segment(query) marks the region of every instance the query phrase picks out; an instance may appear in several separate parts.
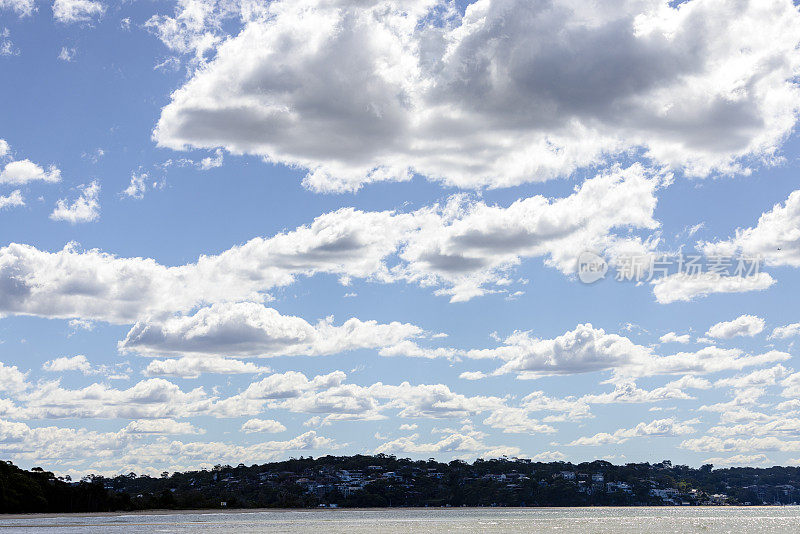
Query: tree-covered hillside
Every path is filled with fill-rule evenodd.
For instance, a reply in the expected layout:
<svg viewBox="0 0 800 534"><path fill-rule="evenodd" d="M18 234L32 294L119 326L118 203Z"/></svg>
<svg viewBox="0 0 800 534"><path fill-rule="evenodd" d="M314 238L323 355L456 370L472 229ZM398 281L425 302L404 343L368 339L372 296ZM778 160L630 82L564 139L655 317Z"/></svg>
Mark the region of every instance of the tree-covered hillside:
<svg viewBox="0 0 800 534"><path fill-rule="evenodd" d="M387 455L366 456L358 455L346 457L299 458L259 465L217 466L211 469L163 474L157 477L131 473L110 478L91 475L79 481L57 478L51 473L36 469L24 471L9 463L0 463L0 512L71 512L161 509L304 507L332 506L345 507L426 506L575 506L787 504L800 502L800 468L792 467L714 469L710 464L697 468L663 462L614 465L604 460L577 464L562 462L541 463L523 459L477 460L471 464L461 461L410 460Z"/></svg>

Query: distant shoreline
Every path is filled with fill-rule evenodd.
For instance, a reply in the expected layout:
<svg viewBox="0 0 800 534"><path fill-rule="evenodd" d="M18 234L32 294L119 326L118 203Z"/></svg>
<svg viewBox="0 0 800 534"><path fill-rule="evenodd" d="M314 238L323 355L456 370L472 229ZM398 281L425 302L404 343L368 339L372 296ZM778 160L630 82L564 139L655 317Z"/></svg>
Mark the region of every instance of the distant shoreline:
<svg viewBox="0 0 800 534"><path fill-rule="evenodd" d="M10 463L0 463L0 482L4 482L7 498L0 505L2 513L89 513L113 511L156 514L187 513L242 513L344 509L359 510L469 508L612 508L725 506L790 505L800 503L800 467L744 468L714 469L710 463L697 469L664 461L657 463L615 465L602 460L577 464L511 459L442 462L415 460L384 455L302 458L248 466L218 465L209 470L163 473L159 477L131 474L112 477L88 476L76 482L36 468L26 472Z"/></svg>
<svg viewBox="0 0 800 534"><path fill-rule="evenodd" d="M304 512L308 513L339 512L381 512L399 510L455 511L460 510L576 510L601 509L607 510L622 509L651 509L655 510L674 509L755 509L762 508L769 509L800 506L789 504L785 505L727 505L723 506L709 505L675 506L554 506L499 506L495 507L487 506L449 507L394 507L324 508L320 507L310 508L242 508L218 509L189 509L183 510L161 509L106 512L83 512L0 514L0 528L3 528L2 519L44 518L73 517L108 517L131 516L150 516L155 515L164 516L188 514L199 515L278 513L293 513Z"/></svg>

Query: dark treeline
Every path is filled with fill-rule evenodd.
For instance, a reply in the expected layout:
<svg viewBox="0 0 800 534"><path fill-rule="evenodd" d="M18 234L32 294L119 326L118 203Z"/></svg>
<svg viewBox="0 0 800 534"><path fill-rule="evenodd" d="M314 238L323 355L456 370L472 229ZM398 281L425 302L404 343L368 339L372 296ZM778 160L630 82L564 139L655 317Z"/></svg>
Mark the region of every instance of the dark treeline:
<svg viewBox="0 0 800 534"><path fill-rule="evenodd" d="M37 468L27 471L21 469L9 462L0 462L0 512L5 513L87 512L92 512L122 509L129 506L129 502L124 500L124 496L107 490L101 479L94 477L73 484L68 481L56 478L53 473Z"/></svg>
<svg viewBox="0 0 800 534"><path fill-rule="evenodd" d="M577 464L562 462L543 463L520 459L477 460L471 464L459 460L448 463L397 458L389 455L301 458L259 465L218 466L205 470L161 474L157 477L132 473L111 478L91 475L79 481L59 477L38 468L25 471L8 462L0 462L0 510L4 513L37 512L83 512L158 509L249 508L432 506L545 506L787 504L800 502L800 468L790 467L714 469L711 465L693 468L668 462L615 465L602 460Z"/></svg>

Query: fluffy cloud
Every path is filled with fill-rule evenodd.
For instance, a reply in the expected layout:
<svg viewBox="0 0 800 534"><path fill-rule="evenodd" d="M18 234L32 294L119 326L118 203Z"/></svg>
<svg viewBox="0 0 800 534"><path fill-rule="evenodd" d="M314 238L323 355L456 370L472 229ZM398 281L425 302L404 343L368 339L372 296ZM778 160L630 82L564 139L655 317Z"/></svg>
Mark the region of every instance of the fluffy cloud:
<svg viewBox="0 0 800 534"><path fill-rule="evenodd" d="M92 0L54 0L52 8L55 20L62 23L88 22L103 15L106 9L102 3Z"/></svg>
<svg viewBox="0 0 800 534"><path fill-rule="evenodd" d="M204 431L195 427L190 422L179 422L172 419L145 419L133 421L129 424L121 431L128 434L157 435L203 434Z"/></svg>
<svg viewBox="0 0 800 534"><path fill-rule="evenodd" d="M30 16L36 9L34 0L0 0L0 9L8 9L16 12L20 16ZM0 152L0 156L3 156L2 152Z"/></svg>
<svg viewBox="0 0 800 534"><path fill-rule="evenodd" d="M761 258L770 266L783 266L800 267L800 190L791 193L784 204L777 204L769 211L761 215L756 226L751 228L737 229L734 237L728 240L702 243L704 252L708 255L717 255L732 256L736 254Z"/></svg>
<svg viewBox="0 0 800 534"><path fill-rule="evenodd" d="M679 343L684 344L689 342L691 338L690 334L679 335L674 332L669 332L663 335L658 339L662 343Z"/></svg>
<svg viewBox="0 0 800 534"><path fill-rule="evenodd" d="M516 433L533 434L552 433L556 432L555 428L547 424L543 424L538 420L530 418L527 410L520 408L505 407L494 411L487 418L483 420L483 424L495 428L502 429L504 433Z"/></svg>
<svg viewBox="0 0 800 534"><path fill-rule="evenodd" d="M485 285L505 280L504 272L527 257L543 257L545 264L568 274L574 273L577 267L577 258L584 250L607 251L617 246L622 238L614 234L613 229L655 229L659 224L652 218L657 201L655 193L662 181L660 176L651 174L638 164L625 169L615 168L586 181L570 196L560 199L549 199L539 196L518 200L506 208L477 203L459 203L451 201L439 213L421 210L415 214L421 222L420 230L411 235L399 258L405 261L393 270L395 274L422 285L446 285L437 294L450 294L452 301L464 301L487 292Z"/></svg>
<svg viewBox="0 0 800 534"><path fill-rule="evenodd" d="M50 217L53 221L64 221L74 224L84 222L90 222L95 220L99 217L100 211L99 196L100 190L100 186L95 180L87 185L79 186L80 196L70 204L66 199L59 199Z"/></svg>
<svg viewBox="0 0 800 534"><path fill-rule="evenodd" d="M331 450L339 447L335 441L310 431L284 441L265 441L249 446L225 442L185 442L160 438L150 442L148 437L163 434L194 434L202 432L188 424L167 420L135 421L117 432L103 432L91 431L84 428L32 427L24 423L0 420L0 453L18 463L48 464L54 466L55 471L79 476L91 472L112 476L131 471L156 475L164 469L183 470L194 468L211 468L214 463L261 462L283 457L294 451L317 450Z"/></svg>
<svg viewBox="0 0 800 534"><path fill-rule="evenodd" d="M770 339L784 339L800 335L800 322L790 324L780 327L775 328L770 336L769 335Z"/></svg>
<svg viewBox="0 0 800 534"><path fill-rule="evenodd" d="M680 445L681 448L699 452L726 452L741 453L765 450L773 450L787 452L791 452L800 450L800 441L796 440L785 440L778 437L722 438L708 435L700 438L690 439L683 441Z"/></svg>
<svg viewBox="0 0 800 534"><path fill-rule="evenodd" d="M272 410L286 410L297 413L322 414L326 416L320 423L324 424L337 420L373 420L386 418L385 412L392 411L402 418L425 418L444 419L463 418L498 409L504 406L504 399L490 396L468 396L454 392L445 384L423 384L413 385L407 382L394 385L379 382L366 386L344 383L346 375L340 371L314 377L310 379L301 373L290 371L282 374L273 374L249 385L244 391L215 403L212 409L213 414L222 417L235 417L243 415L255 415L268 408Z"/></svg>
<svg viewBox="0 0 800 534"><path fill-rule="evenodd" d="M570 446L594 446L623 443L632 438L637 437L655 437L676 436L694 433L695 429L689 424L677 421L671 418L666 419L656 420L649 423L639 423L635 427L628 429L620 429L611 434L603 432L589 437L581 437L567 444Z"/></svg>
<svg viewBox="0 0 800 534"><path fill-rule="evenodd" d="M522 400L521 406L528 411L533 412L551 412L551 415L545 416L542 421L550 423L551 422L576 421L592 417L588 403L582 399L577 399L573 397L567 397L562 399L550 397L541 391L535 391L525 396Z"/></svg>
<svg viewBox="0 0 800 534"><path fill-rule="evenodd" d="M709 273L701 275L692 275L685 273L676 273L653 280L653 292L658 302L664 304L681 301L687 302L699 297L706 297L711 294L726 293L735 293L766 290L774 284L775 280L766 272L760 272L751 276L719 276Z"/></svg>
<svg viewBox="0 0 800 534"><path fill-rule="evenodd" d="M184 378L196 378L203 374L209 373L214 374L258 374L271 371L268 367L260 366L250 362L226 358L208 357L183 357L178 359L156 360L149 363L144 371L145 376L166 376Z"/></svg>
<svg viewBox="0 0 800 534"><path fill-rule="evenodd" d="M440 0L404 0L352 3L308 1L277 1L238 13L245 20L239 34L225 40L219 33L219 20L209 8L151 20L163 41L201 56L213 48L217 55L171 96L153 134L160 145L177 149L222 147L231 152L256 154L270 161L308 169L304 184L319 191L352 191L367 182L409 179L413 173L460 187L507 186L562 175L636 148L656 162L682 168L691 175L741 172L748 159L770 159L795 123L799 98L793 80L800 69L800 15L789 0L728 3L718 0L694 0L673 6L665 2L624 2L590 8L572 1L481 0L468 5L462 14Z"/></svg>
<svg viewBox="0 0 800 534"><path fill-rule="evenodd" d="M112 432L104 433L82 429L65 428L53 426L33 428L24 423L0 420L0 451L6 457L14 458L18 461L23 460L47 460L66 463L77 460L85 460L87 456L108 457L124 449L127 441L122 433Z"/></svg>
<svg viewBox="0 0 800 534"><path fill-rule="evenodd" d="M121 362L114 365L108 365L104 364L94 367L91 364L84 355L77 355L73 357L60 357L45 362L42 366L43 371L63 373L69 371L78 371L85 375L103 375L109 379L126 380L129 378L128 374L132 371L126 362Z"/></svg>
<svg viewBox="0 0 800 534"><path fill-rule="evenodd" d="M74 59L77 52L75 48L62 47L59 53L58 58L59 59L66 62L70 62Z"/></svg>
<svg viewBox="0 0 800 534"><path fill-rule="evenodd" d="M728 426L716 426L709 429L708 434L721 437L750 436L796 436L800 429L800 419L793 417L780 416L767 421L749 422L744 424L740 424Z"/></svg>
<svg viewBox="0 0 800 534"><path fill-rule="evenodd" d="M565 461L568 457L559 451L551 451L547 450L535 455L531 456L530 459L535 462L542 462Z"/></svg>
<svg viewBox="0 0 800 534"><path fill-rule="evenodd" d="M403 437L384 443L375 449L375 453L408 453L423 454L466 453L471 456L480 455L488 457L496 457L505 454L517 454L520 450L515 447L495 447L485 444L482 440L482 433L469 432L465 433L455 432L435 442L423 443L418 442L419 434Z"/></svg>
<svg viewBox="0 0 800 534"><path fill-rule="evenodd" d="M286 427L278 421L273 420L251 419L242 424L241 430L247 433L279 433L285 431Z"/></svg>
<svg viewBox="0 0 800 534"><path fill-rule="evenodd" d="M211 52L214 48L224 37L222 30L223 23L230 22L227 18L240 15L236 8L241 6L242 10L253 9L258 9L258 3L215 1L178 0L175 4L175 16L161 15L155 15L146 21L144 26L153 33L172 51L183 54L194 54L193 62L201 64L205 62L206 53Z"/></svg>
<svg viewBox="0 0 800 534"><path fill-rule="evenodd" d="M581 396L582 401L592 404L631 403L650 403L674 399L694 399L683 390L691 388L696 389L707 389L712 386L707 380L689 375L651 390L640 389L634 382L627 381L616 384L613 392Z"/></svg>
<svg viewBox="0 0 800 534"><path fill-rule="evenodd" d="M516 332L504 339L500 347L464 351L465 357L477 359L499 359L506 362L491 374L498 375L517 373L520 378L536 378L544 376L572 374L611 370L619 377L651 376L661 374L696 374L741 369L746 367L787 360L790 356L786 352L772 351L756 355L744 355L739 349L723 349L716 347L706 347L695 352L682 352L664 356L655 355L653 348L635 344L627 337L608 333L589 324L580 324L575 329L552 339L533 338L529 332ZM468 378L479 378L486 375L473 373Z"/></svg>
<svg viewBox="0 0 800 534"><path fill-rule="evenodd" d="M409 213L367 212L346 208L321 215L310 224L267 238L255 238L215 256L202 256L194 263L168 268L151 259L118 257L95 250L81 252L72 244L57 252L45 252L28 245L12 244L0 249L0 312L132 323L149 315L188 310L199 305L247 300L263 302L265 291L293 283L298 277L326 273L340 277L343 282L356 278L386 283L408 281L427 287L442 286L436 291L458 302L506 287L508 271L527 257L542 257L545 263L567 273L574 272L579 252L588 249L603 250L621 239L611 229L652 228L658 225L652 218L659 180L638 166L613 171L588 180L571 196L553 200L538 196L520 200L505 208L467 201L458 195L442 206L436 205ZM93 204L88 197L72 206L90 215ZM77 219L77 214L64 204L63 213Z"/></svg>
<svg viewBox="0 0 800 534"><path fill-rule="evenodd" d="M763 454L751 455L743 455L739 454L728 457L712 457L703 461L703 464L711 464L716 466L729 467L749 467L760 464L765 465L769 464L770 460Z"/></svg>
<svg viewBox="0 0 800 534"><path fill-rule="evenodd" d="M60 170L53 165L49 166L47 170L27 159L8 162L0 174L0 183L6 184L21 185L36 181L40 181L52 183L59 182L61 178Z"/></svg>
<svg viewBox="0 0 800 534"><path fill-rule="evenodd" d="M24 373L19 370L17 366L8 366L1 362L0 363L0 391L11 393L18 393L26 390L29 386L27 379L28 372Z"/></svg>
<svg viewBox="0 0 800 534"><path fill-rule="evenodd" d="M148 175L145 173L137 173L135 172L131 174L131 180L129 186L123 190L121 194L128 197L139 200L143 199L147 188L146 180L148 179Z"/></svg>
<svg viewBox="0 0 800 534"><path fill-rule="evenodd" d="M46 371L53 372L78 371L88 375L91 371L91 365L84 355L77 355L73 357L61 357L45 362L42 367Z"/></svg>
<svg viewBox="0 0 800 534"><path fill-rule="evenodd" d="M775 385L782 379L786 377L790 374L790 370L781 365L777 365L770 368L756 370L746 375L730 377L718 380L713 384L717 387L731 387L738 390L747 388L769 386Z"/></svg>
<svg viewBox="0 0 800 534"><path fill-rule="evenodd" d="M20 190L14 190L8 195L4 196L0 196L0 211L9 208L24 206L25 204L24 198Z"/></svg>
<svg viewBox="0 0 800 534"><path fill-rule="evenodd" d="M792 373L783 380L780 384L786 388L782 391L782 395L785 397L794 399L800 397L800 373Z"/></svg>
<svg viewBox="0 0 800 534"><path fill-rule="evenodd" d="M24 407L10 411L10 415L20 418L127 418L131 419L152 418L181 418L202 413L209 413L212 406L212 400L201 387L185 393L176 385L166 380L158 378L151 378L140 382L127 389L116 389L103 384L96 383L80 389L65 389L56 381L38 383L38 387L16 397Z"/></svg>
<svg viewBox="0 0 800 534"><path fill-rule="evenodd" d="M338 327L328 318L313 325L298 317L282 315L276 310L254 303L217 304L203 309L190 316L171 317L161 322L145 321L137 323L119 345L122 351L134 351L146 355L172 354L250 356L311 355L328 355L361 348L376 348L397 343L406 338L420 336L424 332L417 326L395 322L387 324L350 318Z"/></svg>
<svg viewBox="0 0 800 534"><path fill-rule="evenodd" d="M751 315L742 315L733 320L720 322L714 325L706 332L706 336L716 338L729 339L738 336L745 336L752 337L763 331L765 324L764 319Z"/></svg>
<svg viewBox="0 0 800 534"><path fill-rule="evenodd" d="M591 324L578 325L575 329L553 339L540 339L531 337L529 332L515 332L504 340L502 346L494 349L477 349L466 352L468 357L478 359L488 358L504 360L506 363L493 374L500 374L518 372L530 377L557 374L570 374L597 371L617 368L650 358L650 352L648 348L634 344L628 338L614 334L606 334L605 330L593 328Z"/></svg>

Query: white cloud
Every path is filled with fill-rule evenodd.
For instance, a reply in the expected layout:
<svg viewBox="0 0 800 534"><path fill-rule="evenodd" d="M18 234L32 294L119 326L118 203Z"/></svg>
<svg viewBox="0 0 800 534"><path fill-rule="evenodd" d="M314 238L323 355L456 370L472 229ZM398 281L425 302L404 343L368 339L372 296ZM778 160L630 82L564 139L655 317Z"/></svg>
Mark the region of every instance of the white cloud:
<svg viewBox="0 0 800 534"><path fill-rule="evenodd" d="M332 316L313 325L298 317L282 315L276 310L256 303L240 302L213 305L199 310L192 316L174 316L161 321L144 321L136 323L118 347L123 351L133 351L146 355L181 354L207 354L238 356L326 355L364 348L376 348L397 343L407 338L420 336L424 332L415 325L400 323L380 324L375 321L364 321L354 318L349 319L340 326L334 326Z"/></svg>
<svg viewBox="0 0 800 534"><path fill-rule="evenodd" d="M706 336L724 339L730 339L737 336L745 336L752 337L762 332L765 325L764 319L751 315L745 315L740 316L733 320L720 322L714 325L706 332Z"/></svg>
<svg viewBox="0 0 800 534"><path fill-rule="evenodd" d="M34 0L0 0L0 10L7 9L14 11L20 16L28 16L35 12L36 8Z"/></svg>
<svg viewBox="0 0 800 534"><path fill-rule="evenodd" d="M0 157L4 157L9 154L10 150L10 146L6 140L4 139L0 139Z"/></svg>
<svg viewBox="0 0 800 534"><path fill-rule="evenodd" d="M793 373L786 377L780 384L786 388L781 392L782 396L789 398L795 398L800 397L800 373Z"/></svg>
<svg viewBox="0 0 800 534"><path fill-rule="evenodd" d="M419 435L415 434L407 437L403 437L384 443L375 449L375 453L404 453L427 454L468 453L490 457L495 457L504 454L517 454L520 450L515 447L505 447L499 448L483 443L481 433L468 432L464 433L454 432L438 441L426 443L418 443Z"/></svg>
<svg viewBox="0 0 800 534"><path fill-rule="evenodd" d="M680 379L668 383L663 386L648 390L641 389L633 381L625 381L615 384L614 390L608 393L584 395L580 400L592 404L637 403L649 403L677 399L691 399L695 398L683 391L687 389L707 389L711 388L711 383L704 379L690 375L686 375Z"/></svg>
<svg viewBox="0 0 800 534"><path fill-rule="evenodd" d="M770 462L769 458L762 454L746 455L739 454L728 457L711 457L703 461L703 464L711 464L716 466L729 467L751 467L755 465L766 465Z"/></svg>
<svg viewBox="0 0 800 534"><path fill-rule="evenodd" d="M0 196L0 211L9 208L17 207L21 206L25 206L24 198L20 190L14 190L8 195L4 196Z"/></svg>
<svg viewBox="0 0 800 534"><path fill-rule="evenodd" d="M699 297L706 297L711 294L724 293L736 293L752 291L762 291L771 287L776 282L767 272L760 272L751 276L718 276L711 273L707 273L700 275L693 275L685 273L676 273L653 280L653 292L658 302L664 304L681 301L687 302Z"/></svg>
<svg viewBox="0 0 800 534"><path fill-rule="evenodd" d="M54 19L61 23L67 23L88 22L100 17L104 14L106 8L101 2L92 0L54 0L52 7Z"/></svg>
<svg viewBox="0 0 800 534"><path fill-rule="evenodd" d="M7 28L3 28L0 32L0 56L6 56L19 55L20 51L14 47L14 45L10 37L10 32ZM0 139L0 157L4 156L8 150L8 144L4 140Z"/></svg>
<svg viewBox="0 0 800 534"><path fill-rule="evenodd" d="M180 418L202 413L207 414L212 406L212 401L201 387L184 393L178 386L166 380L158 378L151 378L140 382L127 389L117 389L98 383L75 390L62 388L58 381L40 382L36 388L17 396L23 407L13 411L11 415L29 419L40 418L127 418L134 419L147 418Z"/></svg>
<svg viewBox="0 0 800 534"><path fill-rule="evenodd" d="M695 429L689 424L669 418L665 419L655 420L649 423L639 423L635 427L628 429L619 429L612 434L601 432L589 437L581 437L567 444L569 446L598 446L602 445L623 443L634 437L655 437L676 436L694 433Z"/></svg>
<svg viewBox="0 0 800 534"><path fill-rule="evenodd" d="M242 424L241 430L247 433L279 433L285 431L286 427L278 421L273 420L251 419Z"/></svg>
<svg viewBox="0 0 800 534"><path fill-rule="evenodd" d="M75 332L79 330L92 331L94 328L95 324L91 321L79 319L71 319L68 324L71 329Z"/></svg>
<svg viewBox="0 0 800 534"><path fill-rule="evenodd" d="M718 380L713 384L717 387L731 387L735 389L740 389L775 385L782 379L790 374L790 370L779 364L773 367L754 371L746 375L730 377Z"/></svg>
<svg viewBox="0 0 800 534"><path fill-rule="evenodd" d="M77 52L75 48L62 47L59 53L58 58L59 59L66 62L71 62L74 58Z"/></svg>
<svg viewBox="0 0 800 534"><path fill-rule="evenodd" d="M456 349L443 347L433 348L422 347L413 341L407 340L379 349L379 355L387 357L394 357L398 356L422 358L430 359L443 358L454 360L458 360L458 355L464 352Z"/></svg>
<svg viewBox="0 0 800 534"><path fill-rule="evenodd" d="M148 174L140 172L139 173L133 172L131 175L131 179L130 183L126 189L122 191L122 194L131 198L137 199L142 199L147 189L146 181L148 178Z"/></svg>
<svg viewBox="0 0 800 534"><path fill-rule="evenodd" d="M172 419L142 419L130 422L122 431L128 434L157 435L201 434L205 431L198 429L188 422L179 422Z"/></svg>
<svg viewBox="0 0 800 534"><path fill-rule="evenodd" d="M739 454L748 452L766 450L772 450L786 452L791 452L800 450L800 441L794 440L784 440L778 437L721 438L714 436L707 435L699 438L690 439L683 441L680 445L681 448L699 452L730 452Z"/></svg>
<svg viewBox="0 0 800 534"><path fill-rule="evenodd" d="M80 428L66 428L51 426L34 428L20 422L0 421L0 454L18 463L44 464L54 466L54 471L79 477L90 472L111 476L132 471L154 476L166 469L174 471L201 468L211 468L214 463L256 463L285 457L295 451L336 449L339 445L333 440L311 431L284 441L265 441L249 446L226 442L184 442L174 439L159 438L150 442L147 437L162 434L194 434L203 432L187 423L164 420L151 421L135 421L117 432L98 432Z"/></svg>
<svg viewBox="0 0 800 534"><path fill-rule="evenodd" d="M59 182L61 178L60 170L51 164L47 170L27 159L8 162L2 172L0 172L0 183L16 185L22 185L37 181L42 181L52 183Z"/></svg>
<svg viewBox="0 0 800 534"><path fill-rule="evenodd" d="M0 363L0 391L11 393L19 393L25 390L29 387L29 383L27 381L27 372L24 373L19 370L17 366L9 366L1 362Z"/></svg>
<svg viewBox="0 0 800 534"><path fill-rule="evenodd" d="M530 457L531 460L535 462L545 462L564 461L568 457L559 451L551 451L547 450L537 454Z"/></svg>
<svg viewBox="0 0 800 534"><path fill-rule="evenodd" d="M462 301L490 292L507 290L507 272L528 257L542 257L546 264L568 274L574 272L578 254L588 248L603 250L621 240L611 229L654 228L658 224L652 219L658 178L649 176L641 166L618 169L584 182L572 196L554 200L537 196L517 201L506 209L455 196L445 204L422 208L412 213L362 212L349 207L319 216L310 224L266 238L258 237L215 256L202 256L194 263L168 268L150 259L117 257L94 250L79 252L74 244L51 254L27 245L12 244L0 249L0 277L1 311L130 323L154 313L185 311L200 305L248 300L261 303L265 291L293 283L297 278L322 273L338 276L344 282L355 278L384 283L408 281L427 287L440 287L435 292L450 295L452 301ZM91 216L98 209L97 188L90 187L71 209L64 201L57 213L76 218L81 214Z"/></svg>
<svg viewBox="0 0 800 534"><path fill-rule="evenodd" d="M576 421L593 417L588 404L583 398L577 399L573 397L559 398L550 397L541 391L534 391L523 398L520 406L531 412L551 412L552 414L542 418L543 421L549 423L569 421Z"/></svg>
<svg viewBox="0 0 800 534"><path fill-rule="evenodd" d="M183 357L178 359L155 360L149 363L143 373L147 376L166 376L184 378L196 378L205 373L218 374L257 374L269 372L271 368L257 365L250 362L226 358L208 357Z"/></svg>
<svg viewBox="0 0 800 534"><path fill-rule="evenodd" d="M766 420L763 414L753 411L764 395L765 391L763 387L749 387L740 389L732 389L728 392L734 397L729 401L708 405L703 405L698 408L699 411L715 412L720 414L720 422L725 423L759 420Z"/></svg>
<svg viewBox="0 0 800 534"><path fill-rule="evenodd" d="M79 186L80 196L70 204L66 199L62 199L58 200L56 206L50 216L53 221L65 221L71 224L94 221L99 217L100 211L99 197L100 189L100 185L95 181L88 185Z"/></svg>
<svg viewBox="0 0 800 534"><path fill-rule="evenodd" d="M301 373L290 371L285 373L271 375L251 384L241 393L219 401L212 408L213 413L220 417L237 417L243 415L256 415L268 408L274 410L281 409L297 413L324 414L325 418L318 421L320 425L337 420L373 420L386 418L385 412L392 410L401 418L424 418L445 419L462 418L497 409L505 405L502 398L487 396L466 396L452 391L445 384L426 384L412 385L408 382L392 385L379 382L366 386L344 383L346 375L339 371L309 379Z"/></svg>
<svg viewBox="0 0 800 534"><path fill-rule="evenodd" d="M657 201L655 193L662 181L662 176L652 174L638 164L624 169L615 167L608 171L584 182L568 197L553 199L537 196L518 200L506 208L487 205L481 202L458 202L465 197L454 197L439 210L420 210L414 214L421 228L411 234L399 257L405 261L393 270L395 275L424 286L433 284L446 286L436 293L451 295L451 302L464 301L498 289L486 289L487 284L503 287L506 272L526 258L541 257L547 265L567 274L576 272L578 255L587 250L602 252L615 248L625 239L615 234L614 229L655 229L660 225L652 218Z"/></svg>
<svg viewBox="0 0 800 534"><path fill-rule="evenodd" d="M542 5L521 0L503 2L483 0L468 5L462 15L445 2L433 0L348 3L308 1L279 1L242 11L243 29L230 39L220 29L220 8L210 2L201 9L179 9L176 17L158 16L147 23L171 49L213 58L182 87L163 110L153 136L160 145L177 149L222 147L231 152L256 154L270 161L308 169L304 184L319 191L352 191L366 182L409 179L414 171L430 179L461 187L506 186L564 175L637 148L653 161L681 168L691 175L744 172L750 160L771 160L794 125L800 99L793 81L799 70L800 15L789 0L763 0L731 4L715 0L694 0L672 7L663 2L625 2L593 8L568 0Z"/></svg>
<svg viewBox="0 0 800 534"><path fill-rule="evenodd" d="M84 355L77 355L73 357L61 357L46 361L42 366L43 370L49 372L57 372L62 373L68 371L79 371L84 375L103 375L109 379L121 380L129 378L128 374L131 370L126 362L121 362L114 365L108 365L104 364L94 367Z"/></svg>
<svg viewBox="0 0 800 534"><path fill-rule="evenodd" d="M242 10L252 9L259 10L257 3L249 3L183 0L178 0L175 4L175 16L155 15L146 21L145 27L154 34L171 50L177 53L186 54L190 53L194 55L193 62L200 64L204 63L206 54L212 52L215 46L223 39L222 25L228 17L239 16L238 8L240 4Z"/></svg>
<svg viewBox="0 0 800 534"><path fill-rule="evenodd" d="M202 170L209 170L209 169L221 167L223 163L223 154L221 150L216 150L214 157L209 156L202 159L199 164L199 168Z"/></svg>
<svg viewBox="0 0 800 534"><path fill-rule="evenodd" d="M557 431L551 426L530 418L527 410L521 408L503 407L492 412L487 418L483 420L483 424L495 428L502 429L504 433L545 434L553 433Z"/></svg>
<svg viewBox="0 0 800 534"><path fill-rule="evenodd" d="M784 204L776 204L771 211L766 212L761 215L756 226L751 228L737 229L734 237L728 240L701 243L704 253L708 255L719 255L732 256L737 253L744 256L763 259L770 266L783 266L800 267L800 189L791 193Z"/></svg>
<svg viewBox="0 0 800 534"><path fill-rule="evenodd" d="M683 344L688 343L691 339L691 335L687 334L680 335L672 331L661 336L658 340L662 343L679 343Z"/></svg>
<svg viewBox="0 0 800 534"><path fill-rule="evenodd" d="M729 426L717 426L709 428L707 433L715 436L727 438L729 437L744 436L752 437L753 436L772 436L795 437L800 430L800 419L777 414L765 420L753 421L742 424L737 424Z"/></svg>
<svg viewBox="0 0 800 534"><path fill-rule="evenodd" d="M784 339L800 335L800 322L798 322L775 328L772 333L769 337L771 339Z"/></svg>
<svg viewBox="0 0 800 534"><path fill-rule="evenodd" d="M84 355L77 355L73 357L61 357L45 362L42 367L44 371L54 372L75 371L79 371L85 374L89 374L92 370L91 365Z"/></svg>
<svg viewBox="0 0 800 534"><path fill-rule="evenodd" d="M491 374L498 375L517 373L520 378L538 378L544 376L573 374L611 370L619 377L651 376L661 374L697 374L740 369L751 366L788 360L790 356L786 352L772 351L756 355L744 355L741 350L705 347L695 352L682 352L664 356L655 355L653 348L635 344L626 337L608 333L587 323L552 339L543 339L532 337L529 332L515 332L502 341L502 345L496 348L468 350L463 353L466 357L476 359L499 359L506 362ZM475 374L468 377L477 378L484 376Z"/></svg>

